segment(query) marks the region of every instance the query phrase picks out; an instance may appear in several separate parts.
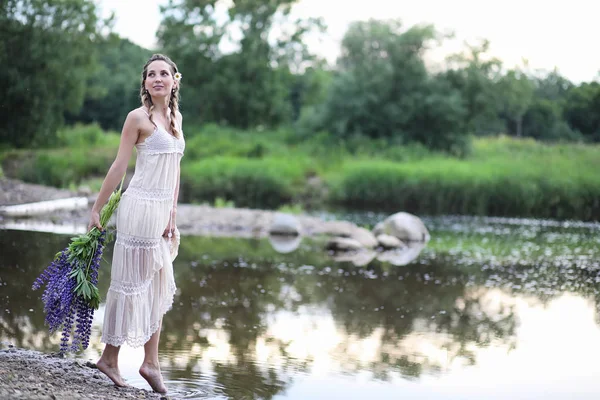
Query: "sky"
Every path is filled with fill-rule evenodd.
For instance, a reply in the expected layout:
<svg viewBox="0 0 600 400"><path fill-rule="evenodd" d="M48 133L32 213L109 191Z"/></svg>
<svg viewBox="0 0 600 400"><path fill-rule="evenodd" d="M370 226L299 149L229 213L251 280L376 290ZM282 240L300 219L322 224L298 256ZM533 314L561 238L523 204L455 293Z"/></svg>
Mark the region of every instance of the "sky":
<svg viewBox="0 0 600 400"><path fill-rule="evenodd" d="M597 79L600 71L600 53L597 42L600 37L600 25L596 20L600 7L600 3L592 0L506 0L500 1L466 0L299 0L293 11L296 16L311 17L322 17L328 27L326 36L319 40L308 40L311 50L333 63L338 54L341 40L350 22L358 20L399 18L406 27L423 23L433 24L441 32L454 32L456 39L450 41L430 55L433 62L442 61L445 56L462 50L464 41L474 43L482 38L490 40L490 54L501 59L507 67L522 65L522 60L527 58L530 68L547 70L558 69L560 73L576 83ZM155 33L160 23L161 17L159 6L166 4L169 0L95 0L105 16L114 10L116 19L115 32L139 45L151 49L155 47Z"/></svg>

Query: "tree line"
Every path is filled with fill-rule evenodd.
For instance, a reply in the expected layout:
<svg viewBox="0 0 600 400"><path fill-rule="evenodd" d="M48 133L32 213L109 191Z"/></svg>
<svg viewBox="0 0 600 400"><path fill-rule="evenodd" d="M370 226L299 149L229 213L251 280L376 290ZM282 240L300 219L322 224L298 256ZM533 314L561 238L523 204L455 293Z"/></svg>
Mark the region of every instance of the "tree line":
<svg viewBox="0 0 600 400"><path fill-rule="evenodd" d="M93 0L6 0L0 3L0 61L5 73L1 83L0 146L20 148L51 145L59 127L65 124L97 122L105 129L119 130L128 111L139 105L140 68L154 51L168 54L183 72L181 105L188 123L214 122L243 129L293 127L302 139L324 132L334 140L362 137L384 139L395 145L416 141L430 148L461 155L468 150L471 135L505 134L551 141L600 142L600 82L573 83L556 71L534 71L525 64L518 68L507 68L489 53L489 42L466 45L462 53L449 56L444 65L433 70L426 62L427 51L447 39L431 25L406 27L397 20L370 20L351 23L341 43L340 56L334 66L310 52L306 37L327 33L322 19L295 18L291 12L296 0L236 0L228 9L220 0L174 1L161 8L162 22L156 34L158 50L144 49L112 32L111 20L102 20Z"/></svg>

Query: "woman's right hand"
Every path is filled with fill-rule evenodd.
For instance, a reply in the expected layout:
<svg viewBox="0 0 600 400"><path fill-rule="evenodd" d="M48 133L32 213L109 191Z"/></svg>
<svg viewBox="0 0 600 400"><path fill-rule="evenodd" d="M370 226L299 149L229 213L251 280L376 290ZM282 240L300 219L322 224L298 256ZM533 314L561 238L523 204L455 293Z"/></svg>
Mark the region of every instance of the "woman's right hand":
<svg viewBox="0 0 600 400"><path fill-rule="evenodd" d="M90 221L88 225L88 232L92 230L95 227L102 231L102 227L100 223L100 217L99 212L95 211L92 210L90 217Z"/></svg>

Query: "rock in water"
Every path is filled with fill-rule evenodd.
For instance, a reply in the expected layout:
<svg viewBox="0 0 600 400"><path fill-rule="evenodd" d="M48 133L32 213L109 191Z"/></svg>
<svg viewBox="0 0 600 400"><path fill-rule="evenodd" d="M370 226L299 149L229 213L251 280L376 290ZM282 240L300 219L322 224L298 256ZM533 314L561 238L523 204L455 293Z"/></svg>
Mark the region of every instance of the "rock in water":
<svg viewBox="0 0 600 400"><path fill-rule="evenodd" d="M376 238L380 246L385 249L393 249L405 247L405 245L401 240L394 236L384 234L380 234Z"/></svg>
<svg viewBox="0 0 600 400"><path fill-rule="evenodd" d="M302 228L300 223L298 219L294 216L289 214L281 213L275 213L273 220L269 229L269 234L274 235L289 235L296 236L302 234Z"/></svg>
<svg viewBox="0 0 600 400"><path fill-rule="evenodd" d="M393 236L405 242L428 242L430 239L430 234L421 219L414 215L404 212L399 212L390 216L375 226L373 233L377 236L384 234Z"/></svg>
<svg viewBox="0 0 600 400"><path fill-rule="evenodd" d="M336 237L329 240L325 246L326 250L337 251L354 251L362 249L363 247L361 243L354 239L348 238Z"/></svg>
<svg viewBox="0 0 600 400"><path fill-rule="evenodd" d="M382 262L388 262L396 266L402 266L406 265L410 263L417 258L420 253L427 243L423 242L412 242L406 247L401 248L382 252L377 255L377 259Z"/></svg>
<svg viewBox="0 0 600 400"><path fill-rule="evenodd" d="M358 227L351 231L350 238L355 240L359 242L363 246L367 248L375 248L378 244L378 242L374 235L368 230L364 228Z"/></svg>
<svg viewBox="0 0 600 400"><path fill-rule="evenodd" d="M299 246L302 240L302 236L298 235L294 236L290 235L277 235L269 234L268 239L273 249L279 253L286 254L295 251Z"/></svg>

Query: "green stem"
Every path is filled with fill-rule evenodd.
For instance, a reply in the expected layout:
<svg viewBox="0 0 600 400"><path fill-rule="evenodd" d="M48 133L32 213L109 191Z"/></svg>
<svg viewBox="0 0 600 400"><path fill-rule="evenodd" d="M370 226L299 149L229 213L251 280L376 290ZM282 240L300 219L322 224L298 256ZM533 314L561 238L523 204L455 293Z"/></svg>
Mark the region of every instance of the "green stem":
<svg viewBox="0 0 600 400"><path fill-rule="evenodd" d="M85 277L86 281L89 281L89 270L91 266L91 264L94 258L94 256L96 252L98 243L96 242L98 241L94 241L94 250L88 262L85 273Z"/></svg>
<svg viewBox="0 0 600 400"><path fill-rule="evenodd" d="M109 200L107 204L103 207L100 213L100 223L103 227L107 224L109 219L110 219L110 215L108 215L107 207L110 205L111 201L115 195L114 191L109 198ZM122 177L122 178L118 191L120 197L122 190L122 188L126 174ZM111 213L112 215L112 213L113 209Z"/></svg>

